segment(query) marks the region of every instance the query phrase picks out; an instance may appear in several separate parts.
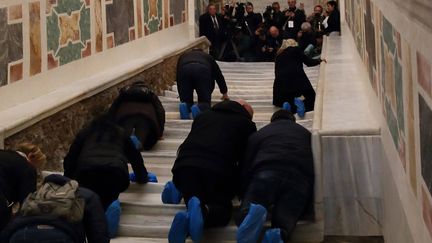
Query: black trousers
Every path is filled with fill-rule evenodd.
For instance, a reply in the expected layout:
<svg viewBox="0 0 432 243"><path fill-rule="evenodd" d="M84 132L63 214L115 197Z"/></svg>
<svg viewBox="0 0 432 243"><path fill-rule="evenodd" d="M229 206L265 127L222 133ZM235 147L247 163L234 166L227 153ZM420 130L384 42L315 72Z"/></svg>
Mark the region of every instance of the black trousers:
<svg viewBox="0 0 432 243"><path fill-rule="evenodd" d="M280 228L282 239L287 242L298 221L308 207L311 202L313 190L313 184L311 180L296 171L289 172L270 170L263 170L254 174L247 188L242 201L239 214L235 221L239 226L249 211L250 203L263 205L267 210L272 209L271 220L272 228Z"/></svg>
<svg viewBox="0 0 432 243"><path fill-rule="evenodd" d="M120 121L120 125L125 129L127 135L134 133L140 141L144 148L142 149L149 150L155 145L157 141L156 132L152 126L150 121L142 115L133 115L125 118Z"/></svg>
<svg viewBox="0 0 432 243"><path fill-rule="evenodd" d="M110 205L111 203L118 199L120 193L126 189L119 187L122 183L118 173L99 171L86 171L79 174L76 179L80 186L84 187L91 190L96 193L99 197L105 212Z"/></svg>
<svg viewBox="0 0 432 243"><path fill-rule="evenodd" d="M194 104L193 95L193 91L196 90L198 98L198 103L201 110L207 110L211 105L211 96L215 85L211 75L211 70L203 64L197 63L190 63L182 66L180 72L178 76L177 84L180 101L186 103L190 107Z"/></svg>
<svg viewBox="0 0 432 243"><path fill-rule="evenodd" d="M201 200L201 205L204 221L204 225L206 228L213 227L220 227L225 226L230 222L232 211L232 200L236 194L232 184L233 180L232 177L221 175L214 172L198 168L187 167L176 170L173 174L173 181L175 185L182 194L186 203L194 196Z"/></svg>
<svg viewBox="0 0 432 243"><path fill-rule="evenodd" d="M0 231L8 224L11 218L11 208L8 207L8 202L6 198L0 190Z"/></svg>

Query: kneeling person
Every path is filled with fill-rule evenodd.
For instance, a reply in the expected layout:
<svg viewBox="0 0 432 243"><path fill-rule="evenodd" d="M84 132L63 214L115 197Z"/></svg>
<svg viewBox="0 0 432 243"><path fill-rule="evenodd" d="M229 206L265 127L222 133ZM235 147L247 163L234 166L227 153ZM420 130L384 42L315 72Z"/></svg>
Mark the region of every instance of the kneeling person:
<svg viewBox="0 0 432 243"><path fill-rule="evenodd" d="M266 218L267 210L272 207L271 221L273 229L267 230L264 242L287 242L298 221L310 204L312 199L314 178L313 156L311 146L311 132L295 122L295 118L290 111L281 110L274 113L270 124L266 126L250 137L244 159L240 165L242 202L239 216L236 221L239 226L237 237L237 243L256 243Z"/></svg>
<svg viewBox="0 0 432 243"><path fill-rule="evenodd" d="M211 109L200 114L193 122L191 131L186 139L179 149L177 158L172 170L174 185L182 194L187 207L187 212L180 212L176 214L169 235L169 243L185 242L188 232L194 242L200 242L204 228L226 226L231 218L232 200L236 194L237 165L241 158L246 147L248 137L256 131L256 126L252 121L253 111L249 104L243 101L224 101L214 105Z"/></svg>

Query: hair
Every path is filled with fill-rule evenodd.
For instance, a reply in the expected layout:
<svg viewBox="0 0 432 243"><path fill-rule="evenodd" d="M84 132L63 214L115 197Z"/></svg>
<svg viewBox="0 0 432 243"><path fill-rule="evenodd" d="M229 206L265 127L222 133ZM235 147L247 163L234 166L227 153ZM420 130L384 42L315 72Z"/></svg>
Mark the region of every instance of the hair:
<svg viewBox="0 0 432 243"><path fill-rule="evenodd" d="M272 116L271 118L271 122L275 122L275 121L283 119L287 120L291 120L291 121L295 122L296 120L295 116L289 111L284 109L283 109L276 111Z"/></svg>
<svg viewBox="0 0 432 243"><path fill-rule="evenodd" d="M46 161L46 156L41 150L38 146L31 143L22 143L18 145L16 150L21 152L24 153L31 164L38 169L40 169L45 165Z"/></svg>
<svg viewBox="0 0 432 243"><path fill-rule="evenodd" d="M212 3L211 3L207 5L207 11L209 11L209 8L213 6L216 7L216 5Z"/></svg>
<svg viewBox="0 0 432 243"><path fill-rule="evenodd" d="M277 55L281 54L286 48L291 47L297 47L298 45L297 41L293 39L285 39L282 44L280 48L277 52Z"/></svg>
<svg viewBox="0 0 432 243"><path fill-rule="evenodd" d="M246 6L250 6L254 7L253 3L251 2L246 2Z"/></svg>
<svg viewBox="0 0 432 243"><path fill-rule="evenodd" d="M304 22L303 24L302 22L301 29L303 31L311 30L312 27L310 23L308 22Z"/></svg>
<svg viewBox="0 0 432 243"><path fill-rule="evenodd" d="M338 6L336 1L328 1L327 4L330 5L336 9L337 9Z"/></svg>
<svg viewBox="0 0 432 243"><path fill-rule="evenodd" d="M318 7L322 10L320 11L323 11L323 6L319 4L318 4L314 6L314 9Z"/></svg>
<svg viewBox="0 0 432 243"><path fill-rule="evenodd" d="M276 1L277 2L273 2L272 5L276 5L276 4L280 6L280 3Z"/></svg>

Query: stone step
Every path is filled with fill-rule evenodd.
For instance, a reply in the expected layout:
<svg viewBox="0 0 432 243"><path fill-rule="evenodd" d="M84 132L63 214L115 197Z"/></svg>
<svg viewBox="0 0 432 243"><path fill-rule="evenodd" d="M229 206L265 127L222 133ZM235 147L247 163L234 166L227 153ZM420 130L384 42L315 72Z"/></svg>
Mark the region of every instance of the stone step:
<svg viewBox="0 0 432 243"><path fill-rule="evenodd" d="M270 122L270 119L273 114L272 110L267 112L262 112L254 113L253 120L255 122L257 121L261 121ZM180 119L180 117L179 112L175 111L167 111L169 112L165 112L166 118L167 119L175 119L173 120ZM313 119L313 112L307 112L304 118L301 118L296 115L297 120L308 120Z"/></svg>

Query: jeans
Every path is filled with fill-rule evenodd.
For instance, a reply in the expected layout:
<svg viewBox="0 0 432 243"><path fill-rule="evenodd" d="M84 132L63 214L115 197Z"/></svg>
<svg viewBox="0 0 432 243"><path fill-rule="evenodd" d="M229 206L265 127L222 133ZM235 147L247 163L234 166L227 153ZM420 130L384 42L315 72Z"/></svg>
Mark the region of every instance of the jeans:
<svg viewBox="0 0 432 243"><path fill-rule="evenodd" d="M32 226L23 228L15 232L10 238L9 243L75 243L68 234L60 230L50 226L44 225L38 225L36 226Z"/></svg>
<svg viewBox="0 0 432 243"><path fill-rule="evenodd" d="M272 209L271 218L272 228L280 228L282 239L287 242L298 221L308 207L311 202L313 190L313 184L311 180L295 170L290 172L271 170L262 170L255 173L252 177L245 194L240 207L240 212L236 220L236 224L240 225L248 213L249 209L251 203L263 205L268 210Z"/></svg>

